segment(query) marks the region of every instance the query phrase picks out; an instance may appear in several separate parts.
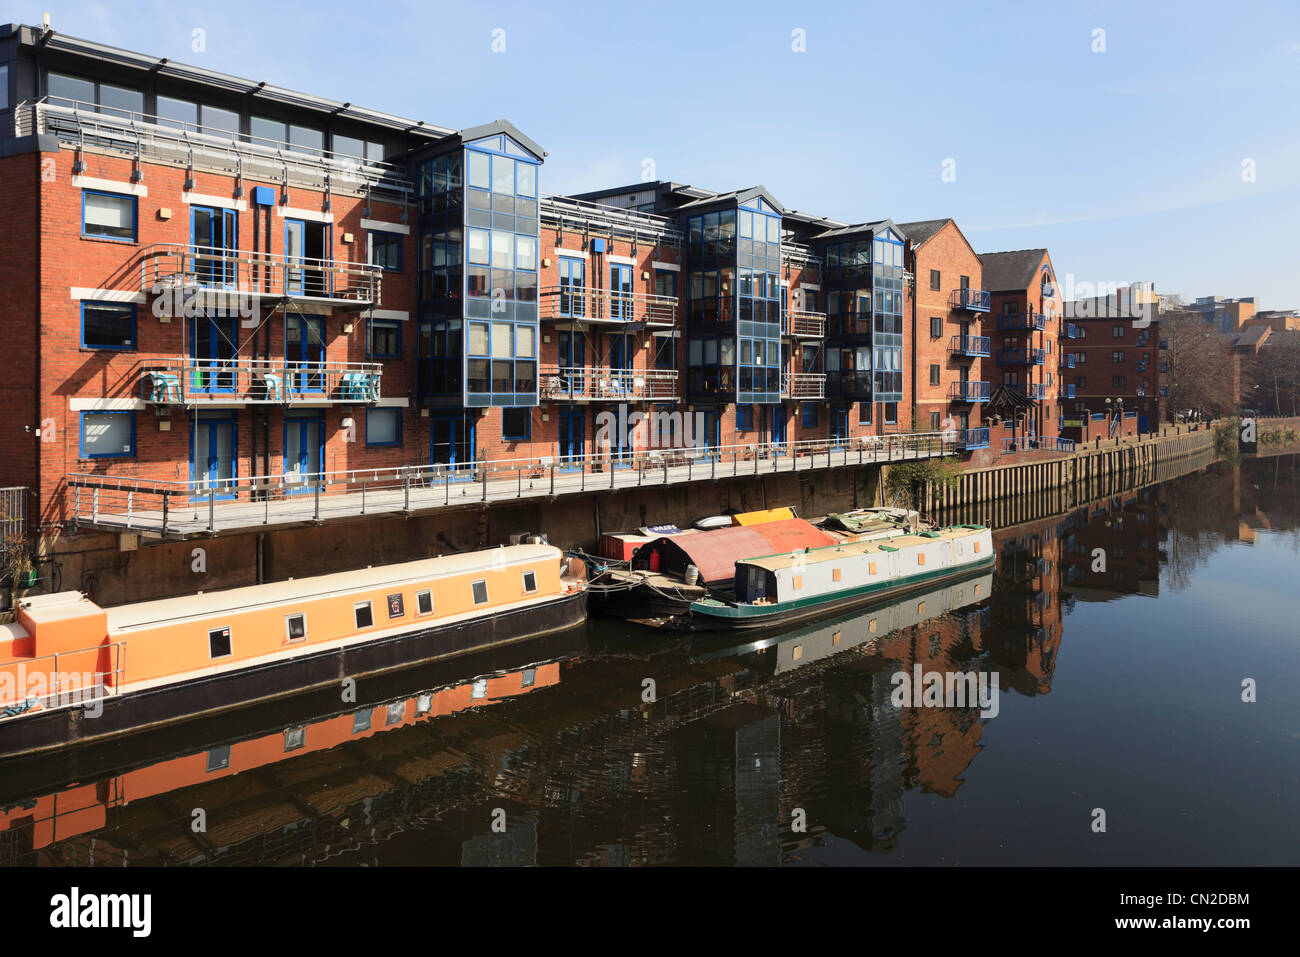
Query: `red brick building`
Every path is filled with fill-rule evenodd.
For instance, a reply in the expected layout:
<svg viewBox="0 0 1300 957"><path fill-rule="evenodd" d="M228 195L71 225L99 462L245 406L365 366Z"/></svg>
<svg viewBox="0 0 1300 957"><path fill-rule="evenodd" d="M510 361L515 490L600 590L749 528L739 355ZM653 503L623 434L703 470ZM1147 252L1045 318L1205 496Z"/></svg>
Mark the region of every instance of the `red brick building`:
<svg viewBox="0 0 1300 957"><path fill-rule="evenodd" d="M1065 323L1070 334L1063 343L1061 390L1063 422L1072 436L1079 429L1094 435L1098 427L1089 423L1105 416L1105 434L1138 433L1156 429L1164 418L1163 397L1168 388L1161 378L1166 362L1163 352L1167 344L1161 338L1159 299L1150 283L1122 287L1108 296L1069 301L1064 306ZM1130 422L1114 422L1115 418L1134 420Z"/></svg>

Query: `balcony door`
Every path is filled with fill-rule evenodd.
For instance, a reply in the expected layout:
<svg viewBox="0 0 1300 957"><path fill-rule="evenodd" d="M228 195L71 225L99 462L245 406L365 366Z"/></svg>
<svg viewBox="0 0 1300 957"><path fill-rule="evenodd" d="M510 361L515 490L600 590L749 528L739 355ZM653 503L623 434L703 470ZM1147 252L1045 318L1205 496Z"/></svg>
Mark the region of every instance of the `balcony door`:
<svg viewBox="0 0 1300 957"><path fill-rule="evenodd" d="M330 231L329 224L285 218L285 290L287 294L307 297L328 298L332 293L332 280L329 274L323 267L329 247Z"/></svg>
<svg viewBox="0 0 1300 957"><path fill-rule="evenodd" d="M235 210L203 206L191 206L191 243L194 259L191 279L202 287L222 287L235 284L238 278L234 256L238 246L237 214Z"/></svg>
<svg viewBox="0 0 1300 957"><path fill-rule="evenodd" d="M788 410L784 403L767 406L768 412L768 443L773 446L782 446L786 443Z"/></svg>
<svg viewBox="0 0 1300 957"><path fill-rule="evenodd" d="M320 316L288 316L286 327L286 370L289 381L286 385L291 392L323 394L327 391L327 382L323 367L325 356L325 320Z"/></svg>
<svg viewBox="0 0 1300 957"><path fill-rule="evenodd" d="M236 477L237 428L233 415L228 413L200 413L198 420L191 427L190 470L195 495L206 495L210 490L216 492L219 497L233 497L233 482Z"/></svg>
<svg viewBox="0 0 1300 957"><path fill-rule="evenodd" d="M575 407L570 407L559 410L559 466L562 471L574 471L582 469L583 457L585 450L585 410Z"/></svg>
<svg viewBox="0 0 1300 957"><path fill-rule="evenodd" d="M472 471L469 467L474 460L475 450L475 428L473 423L476 413L455 412L451 413L433 413L430 420L430 461L432 465L445 467L452 472L463 471L467 479L472 477Z"/></svg>
<svg viewBox="0 0 1300 957"><path fill-rule="evenodd" d="M305 486L320 481L324 470L324 419L317 414L307 415L294 415L286 417L284 443L284 470L287 486Z"/></svg>
<svg viewBox="0 0 1300 957"><path fill-rule="evenodd" d="M559 272L559 315L563 317L584 317L584 287L585 263L581 260L560 258L558 262Z"/></svg>
<svg viewBox="0 0 1300 957"><path fill-rule="evenodd" d="M834 409L831 416L831 441L836 444L842 444L847 441L849 433L849 413L847 409Z"/></svg>
<svg viewBox="0 0 1300 957"><path fill-rule="evenodd" d="M584 388L583 377L581 371L585 361L585 344L582 334L576 331L559 331L558 336L558 352L559 372L562 390L571 396L582 395Z"/></svg>
<svg viewBox="0 0 1300 957"><path fill-rule="evenodd" d="M626 396L632 391L633 379L631 372L633 365L633 356L636 346L636 339L634 335L626 334L615 334L608 336L608 363L609 385L608 393L617 396Z"/></svg>
<svg viewBox="0 0 1300 957"><path fill-rule="evenodd" d="M633 317L632 278L632 267L628 265L612 265L610 276L610 287L611 299L610 318L623 321L631 321Z"/></svg>
<svg viewBox="0 0 1300 957"><path fill-rule="evenodd" d="M191 379L190 388L191 392L208 394L233 393L236 388L237 322L236 317L217 317L199 316L191 319L189 324Z"/></svg>

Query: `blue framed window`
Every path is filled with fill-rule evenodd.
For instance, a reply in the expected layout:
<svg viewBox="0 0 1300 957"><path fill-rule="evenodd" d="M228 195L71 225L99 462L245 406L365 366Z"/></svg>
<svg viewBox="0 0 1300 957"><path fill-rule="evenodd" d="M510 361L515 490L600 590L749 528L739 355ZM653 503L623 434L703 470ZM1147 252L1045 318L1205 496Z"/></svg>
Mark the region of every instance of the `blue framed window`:
<svg viewBox="0 0 1300 957"><path fill-rule="evenodd" d="M396 446L401 444L402 409L398 408L368 408L366 414L366 432L365 443L367 447Z"/></svg>
<svg viewBox="0 0 1300 957"><path fill-rule="evenodd" d="M136 306L131 303L83 301L81 305L81 347L88 349L117 350L134 350L136 346Z"/></svg>
<svg viewBox="0 0 1300 957"><path fill-rule="evenodd" d="M677 297L677 275L675 271L656 269L654 275L656 296Z"/></svg>
<svg viewBox="0 0 1300 957"><path fill-rule="evenodd" d="M80 458L91 459L133 457L136 452L136 427L134 411L84 411L80 413Z"/></svg>
<svg viewBox="0 0 1300 957"><path fill-rule="evenodd" d="M531 432L531 420L530 409L526 407L504 408L502 414L502 438L507 441L529 441Z"/></svg>
<svg viewBox="0 0 1300 957"><path fill-rule="evenodd" d="M869 402L859 402L859 415L858 419L859 425L872 425L873 404Z"/></svg>
<svg viewBox="0 0 1300 957"><path fill-rule="evenodd" d="M373 230L368 232L367 243L367 260L369 264L381 266L384 271L401 271L403 267L402 250L402 235L395 233Z"/></svg>
<svg viewBox="0 0 1300 957"><path fill-rule="evenodd" d="M810 401L801 403L801 425L805 428L812 428L817 426L818 422L818 403L814 401Z"/></svg>
<svg viewBox="0 0 1300 957"><path fill-rule="evenodd" d="M897 424L898 402L886 402L884 405L884 420L885 424Z"/></svg>
<svg viewBox="0 0 1300 957"><path fill-rule="evenodd" d="M134 243L137 238L137 223L138 201L136 196L88 189L82 189L82 237Z"/></svg>
<svg viewBox="0 0 1300 957"><path fill-rule="evenodd" d="M368 348L367 353L370 358L388 359L401 357L401 322L396 320L377 320L371 319L368 324Z"/></svg>
<svg viewBox="0 0 1300 957"><path fill-rule="evenodd" d="M753 426L753 406L748 404L740 404L736 406L735 421L735 429L739 432L746 432L752 430Z"/></svg>

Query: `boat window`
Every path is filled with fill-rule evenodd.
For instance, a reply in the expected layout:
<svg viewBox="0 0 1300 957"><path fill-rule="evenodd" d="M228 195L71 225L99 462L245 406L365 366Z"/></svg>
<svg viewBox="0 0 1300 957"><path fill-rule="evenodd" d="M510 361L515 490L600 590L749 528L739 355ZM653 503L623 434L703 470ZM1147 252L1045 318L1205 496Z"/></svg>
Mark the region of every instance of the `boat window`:
<svg viewBox="0 0 1300 957"><path fill-rule="evenodd" d="M875 562L870 562L868 566L868 570L870 575L876 575L877 571L877 566Z"/></svg>
<svg viewBox="0 0 1300 957"><path fill-rule="evenodd" d="M832 569L832 581L838 582L842 580L842 570L838 568Z"/></svg>
<svg viewBox="0 0 1300 957"><path fill-rule="evenodd" d="M793 589L798 590L802 589L802 576L793 576Z"/></svg>
<svg viewBox="0 0 1300 957"><path fill-rule="evenodd" d="M389 703L387 708L386 719L386 724L391 726L400 723L404 718L405 714L405 700Z"/></svg>
<svg viewBox="0 0 1300 957"><path fill-rule="evenodd" d="M370 600L369 601L354 604L355 622L358 629L371 627L373 624L373 614Z"/></svg>
<svg viewBox="0 0 1300 957"><path fill-rule="evenodd" d="M209 750L207 754L207 763L206 770L210 772L227 769L230 766L231 746L227 744Z"/></svg>
<svg viewBox="0 0 1300 957"><path fill-rule="evenodd" d="M404 597L402 593L395 593L387 596L388 615L390 619L399 618L404 616Z"/></svg>
<svg viewBox="0 0 1300 957"><path fill-rule="evenodd" d="M286 634L287 640L293 641L304 639L306 634L305 623L305 615L301 613L286 616Z"/></svg>
<svg viewBox="0 0 1300 957"><path fill-rule="evenodd" d="M432 613L434 609L432 595L430 590L417 591L417 613L423 615Z"/></svg>
<svg viewBox="0 0 1300 957"><path fill-rule="evenodd" d="M352 733L356 734L371 729L372 711L368 709L354 714L353 726Z"/></svg>
<svg viewBox="0 0 1300 957"><path fill-rule="evenodd" d="M483 604L488 602L488 594L487 585L485 580L479 580L472 583L473 600L475 605Z"/></svg>
<svg viewBox="0 0 1300 957"><path fill-rule="evenodd" d="M536 668L525 669L522 675L521 682L521 687L530 687L534 685L536 676Z"/></svg>
<svg viewBox="0 0 1300 957"><path fill-rule="evenodd" d="M286 729L284 733L284 751L287 752L303 747L305 743L305 726Z"/></svg>
<svg viewBox="0 0 1300 957"><path fill-rule="evenodd" d="M216 658L231 655L231 635L230 626L209 630L210 658Z"/></svg>
<svg viewBox="0 0 1300 957"><path fill-rule="evenodd" d="M535 592L537 587L535 572L531 570L523 572L523 581L524 591L528 593Z"/></svg>
<svg viewBox="0 0 1300 957"><path fill-rule="evenodd" d="M486 697L487 689L487 678L479 678L474 681L472 685L471 694L472 699L480 699Z"/></svg>
<svg viewBox="0 0 1300 957"><path fill-rule="evenodd" d="M803 646L800 644L794 646L793 651L793 660L801 660L803 656Z"/></svg>
<svg viewBox="0 0 1300 957"><path fill-rule="evenodd" d="M926 565L926 555L923 553L918 553L917 558L917 565Z"/></svg>

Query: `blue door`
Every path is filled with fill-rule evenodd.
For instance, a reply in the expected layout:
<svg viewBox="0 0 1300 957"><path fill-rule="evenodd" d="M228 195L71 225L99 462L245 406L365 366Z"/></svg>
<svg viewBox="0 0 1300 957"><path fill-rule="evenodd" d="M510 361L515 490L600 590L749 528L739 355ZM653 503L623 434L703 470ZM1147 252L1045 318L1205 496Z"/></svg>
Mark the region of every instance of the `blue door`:
<svg viewBox="0 0 1300 957"><path fill-rule="evenodd" d="M218 493L218 497L233 497L234 480L237 476L237 428L233 415L224 413L201 413L197 423L191 424L190 461L190 477L196 494L205 495L210 489Z"/></svg>
<svg viewBox="0 0 1300 957"><path fill-rule="evenodd" d="M305 491L308 486L321 480L324 469L324 419L318 415L296 415L286 417L284 443L284 471L288 491Z"/></svg>
<svg viewBox="0 0 1300 957"><path fill-rule="evenodd" d="M632 359L635 348L635 339L634 335L615 334L609 336L608 355L608 372L609 376L608 387L602 393L621 397L630 394L633 384L632 367Z"/></svg>
<svg viewBox="0 0 1300 957"><path fill-rule="evenodd" d="M784 445L786 441L788 411L784 403L768 405L769 427L768 441L771 445L778 446Z"/></svg>
<svg viewBox="0 0 1300 957"><path fill-rule="evenodd" d="M206 287L231 285L236 282L237 276L233 253L238 249L237 214L234 210L203 206L191 206L191 243L194 253L193 279L198 285Z"/></svg>
<svg viewBox="0 0 1300 957"><path fill-rule="evenodd" d="M323 393L328 389L323 366L325 351L324 334L325 330L324 319L320 317L291 315L287 318L286 331L286 367L289 380L288 387L292 392Z"/></svg>
<svg viewBox="0 0 1300 957"><path fill-rule="evenodd" d="M583 409L570 407L561 409L559 413L559 467L565 471L577 471L583 468L585 413Z"/></svg>
<svg viewBox="0 0 1300 957"><path fill-rule="evenodd" d="M475 413L456 412L452 413L435 413L431 416L430 431L430 461L433 465L446 467L454 476L468 480L473 478L473 466L475 451Z"/></svg>
<svg viewBox="0 0 1300 957"><path fill-rule="evenodd" d="M632 295L632 267L627 265L612 265L611 270L610 288L611 298L610 319L629 321L633 320Z"/></svg>
<svg viewBox="0 0 1300 957"><path fill-rule="evenodd" d="M285 218L285 293L292 295L315 297L329 297L332 293L333 281L329 272L323 268L329 246L330 225Z"/></svg>
<svg viewBox="0 0 1300 957"><path fill-rule="evenodd" d="M571 396L582 396L584 389L584 380L581 372L585 359L585 344L581 333L569 331L561 331L558 335L558 349L559 371L562 391Z"/></svg>
<svg viewBox="0 0 1300 957"><path fill-rule="evenodd" d="M222 393L234 393L236 386L237 330L235 317L218 318L204 316L192 318L189 323L191 366L191 391L205 394Z"/></svg>
<svg viewBox="0 0 1300 957"><path fill-rule="evenodd" d="M1149 431L1148 426L1149 419L1147 413L1139 413L1138 420L1138 431L1141 433L1146 433Z"/></svg>
<svg viewBox="0 0 1300 957"><path fill-rule="evenodd" d="M697 458L707 459L717 455L717 448L720 444L720 422L717 410L687 412L686 415L693 415L692 425L694 445L697 451Z"/></svg>
<svg viewBox="0 0 1300 957"><path fill-rule="evenodd" d="M831 436L832 440L835 444L841 444L848 440L849 420L849 414L847 409L833 410L832 417L832 432Z"/></svg>
<svg viewBox="0 0 1300 957"><path fill-rule="evenodd" d="M558 263L559 269L559 315L565 317L583 317L585 300L584 290L585 262L578 260L561 258Z"/></svg>

